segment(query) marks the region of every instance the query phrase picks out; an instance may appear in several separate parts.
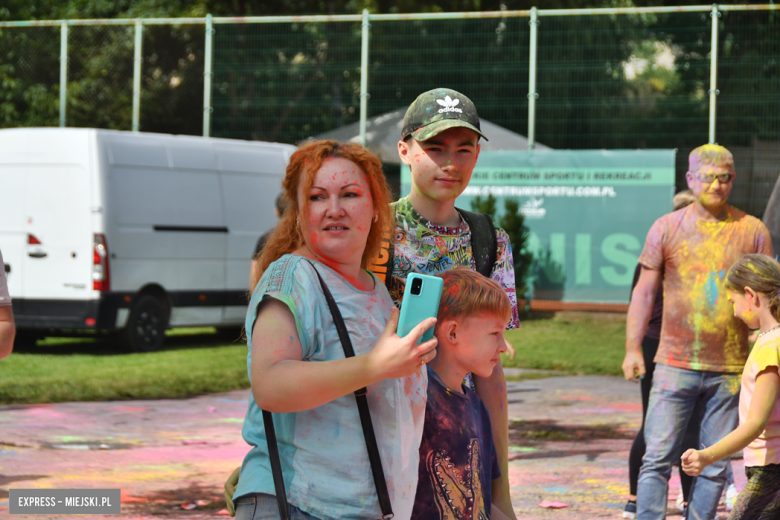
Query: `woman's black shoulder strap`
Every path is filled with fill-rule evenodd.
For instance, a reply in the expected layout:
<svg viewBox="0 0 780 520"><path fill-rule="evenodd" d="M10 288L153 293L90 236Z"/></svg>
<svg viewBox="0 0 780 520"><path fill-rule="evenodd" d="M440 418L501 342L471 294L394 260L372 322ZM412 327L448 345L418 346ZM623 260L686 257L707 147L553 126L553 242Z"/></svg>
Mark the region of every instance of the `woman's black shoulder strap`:
<svg viewBox="0 0 780 520"><path fill-rule="evenodd" d="M471 233L471 239L472 253L475 260L476 270L486 277L490 277L494 265L497 259L497 249L498 247L495 227L493 221L489 215L482 213L471 212L456 208L469 226Z"/></svg>
<svg viewBox="0 0 780 520"><path fill-rule="evenodd" d="M363 387L354 392L366 444L368 456L382 515L382 519L387 520L392 519L394 515L385 478L367 399L367 388ZM314 264L310 262L318 278L336 327L346 358L356 356L346 325L335 300L327 285Z"/></svg>
<svg viewBox="0 0 780 520"><path fill-rule="evenodd" d="M379 451L367 401L367 388L363 387L354 392L366 444L371 471L373 476L383 520L390 520L394 516L382 465ZM278 507L281 520L290 520L290 513L284 483L279 452L275 432L272 413L263 410L263 419ZM317 276L333 318L346 358L355 357L355 352L344 321L337 304L325 282L314 264L310 262Z"/></svg>

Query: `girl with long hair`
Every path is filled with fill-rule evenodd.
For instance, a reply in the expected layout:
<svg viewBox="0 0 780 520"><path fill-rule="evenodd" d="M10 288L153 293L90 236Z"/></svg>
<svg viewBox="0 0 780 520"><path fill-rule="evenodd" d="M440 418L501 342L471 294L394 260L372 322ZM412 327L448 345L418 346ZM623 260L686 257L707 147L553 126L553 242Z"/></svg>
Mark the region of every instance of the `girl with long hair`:
<svg viewBox="0 0 780 520"><path fill-rule="evenodd" d="M739 427L713 445L700 450L688 449L682 456L683 470L691 476L698 476L705 467L742 449L748 482L735 501L729 520L752 520L780 518L780 401L780 376L777 371L780 366L780 264L765 255L749 254L740 259L729 271L724 284L734 308L734 315L742 320L752 330L759 330L757 340L748 358L742 375L739 408Z"/></svg>

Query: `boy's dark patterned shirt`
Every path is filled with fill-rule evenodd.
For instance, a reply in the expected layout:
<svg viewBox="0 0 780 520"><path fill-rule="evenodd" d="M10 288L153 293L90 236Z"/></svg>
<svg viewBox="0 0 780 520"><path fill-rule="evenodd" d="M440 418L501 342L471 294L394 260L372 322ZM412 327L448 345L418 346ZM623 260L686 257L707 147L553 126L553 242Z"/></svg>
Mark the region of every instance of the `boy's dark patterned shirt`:
<svg viewBox="0 0 780 520"><path fill-rule="evenodd" d="M420 450L419 480L411 520L486 520L490 518L492 481L501 476L493 442L489 415L482 401L474 391L464 386L465 394L450 390L428 366L428 388L424 427Z"/></svg>

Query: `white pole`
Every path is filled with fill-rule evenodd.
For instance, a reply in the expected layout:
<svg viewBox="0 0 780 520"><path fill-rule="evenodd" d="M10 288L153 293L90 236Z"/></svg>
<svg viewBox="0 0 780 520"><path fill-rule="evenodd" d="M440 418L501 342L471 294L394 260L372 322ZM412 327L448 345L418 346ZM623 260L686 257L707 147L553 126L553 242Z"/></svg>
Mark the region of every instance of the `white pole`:
<svg viewBox="0 0 780 520"><path fill-rule="evenodd" d="M718 20L719 14L717 4L713 4L711 13L712 21L711 52L710 77L710 87L709 94L710 100L709 123L709 144L716 144L716 100L719 93L717 86L718 41Z"/></svg>
<svg viewBox="0 0 780 520"><path fill-rule="evenodd" d="M537 61L537 41L538 15L536 6L531 8L530 23L529 75L528 96L528 131L527 135L528 143L528 150L533 150L535 147L535 106L538 95L536 91Z"/></svg>
<svg viewBox="0 0 780 520"><path fill-rule="evenodd" d="M360 116L359 129L360 141L363 146L366 146L367 103L370 96L368 92L368 63L369 41L369 12L364 8L362 16L362 37L361 60L361 77L360 110Z"/></svg>
<svg viewBox="0 0 780 520"><path fill-rule="evenodd" d="M212 50L214 29L212 23L212 17L209 13L206 18L205 33L204 77L203 121L203 137L210 137L210 116L213 111L211 104L211 93L213 72L212 71Z"/></svg>
<svg viewBox="0 0 780 520"><path fill-rule="evenodd" d="M59 125L61 127L66 127L66 120L67 68L67 51L68 29L68 21L63 21L61 25L61 44L60 67L60 90Z"/></svg>
<svg viewBox="0 0 780 520"><path fill-rule="evenodd" d="M143 23L141 19L137 19L135 23L134 61L133 92L132 132L138 132L140 129L140 108L141 86L142 41Z"/></svg>

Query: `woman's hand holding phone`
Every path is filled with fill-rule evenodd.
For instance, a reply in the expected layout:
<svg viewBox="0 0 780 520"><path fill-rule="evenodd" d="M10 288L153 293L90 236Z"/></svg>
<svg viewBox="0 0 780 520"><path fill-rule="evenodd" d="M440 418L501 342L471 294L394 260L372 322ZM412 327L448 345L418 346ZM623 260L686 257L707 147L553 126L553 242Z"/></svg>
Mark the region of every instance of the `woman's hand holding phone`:
<svg viewBox="0 0 780 520"><path fill-rule="evenodd" d="M399 312L397 308L393 308L391 315L386 327L372 350L366 356L369 370L379 375L379 379L398 378L408 376L418 371L421 365L430 361L436 356L436 346L438 341L435 337L418 345L417 342L427 330L435 325L437 318L428 318L413 328L409 334L404 337L399 337L397 331Z"/></svg>

